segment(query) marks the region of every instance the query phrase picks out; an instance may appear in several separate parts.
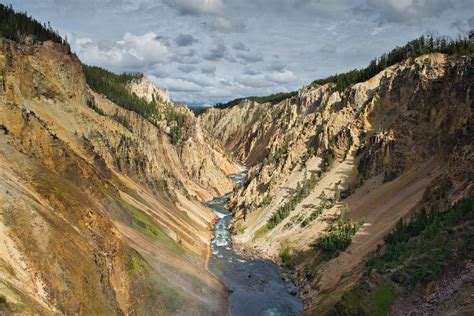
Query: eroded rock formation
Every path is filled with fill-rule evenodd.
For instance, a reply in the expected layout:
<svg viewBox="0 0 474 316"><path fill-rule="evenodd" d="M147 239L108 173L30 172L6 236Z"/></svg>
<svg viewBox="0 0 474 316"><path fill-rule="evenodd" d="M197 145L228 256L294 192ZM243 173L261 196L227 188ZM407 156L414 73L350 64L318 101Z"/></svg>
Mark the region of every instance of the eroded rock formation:
<svg viewBox="0 0 474 316"><path fill-rule="evenodd" d="M364 261L399 220L424 206L428 208L442 207L463 197L473 195L472 183L474 166L473 129L473 93L474 71L472 57L450 57L440 54L431 54L408 60L388 68L366 82L359 83L342 92L336 91L333 84L307 86L301 89L296 96L276 104L260 104L246 100L231 108L210 110L200 117L203 126L232 153L251 167L247 184L234 193L231 203L235 213L235 241L245 251L262 255L280 262L282 254L303 252L310 253L312 246L343 208L348 208L347 217L365 223L356 235L348 249L315 269L310 266L316 261L311 255L293 268L300 273L296 278L302 286L308 315L322 310L337 298L337 289L341 291L357 279ZM317 185L285 216L274 217L312 173L317 177ZM275 228L267 226L271 217L277 224Z"/></svg>
<svg viewBox="0 0 474 316"><path fill-rule="evenodd" d="M216 146L212 147L205 141L205 135L192 113L184 108L178 109L188 116L187 127L191 132L179 144L171 145L166 129L151 123L136 113L125 110L90 90L86 85L80 61L64 46L48 42L32 45L22 45L2 39L0 43L0 254L0 287L7 310L20 313L42 314L69 313L88 314L180 314L192 311L203 314L220 314L226 310L226 290L216 278L206 271L205 262L211 237L210 226L214 216L201 202L232 190L232 184L226 175L240 171L240 167L224 156ZM93 99L95 109L89 107Z"/></svg>

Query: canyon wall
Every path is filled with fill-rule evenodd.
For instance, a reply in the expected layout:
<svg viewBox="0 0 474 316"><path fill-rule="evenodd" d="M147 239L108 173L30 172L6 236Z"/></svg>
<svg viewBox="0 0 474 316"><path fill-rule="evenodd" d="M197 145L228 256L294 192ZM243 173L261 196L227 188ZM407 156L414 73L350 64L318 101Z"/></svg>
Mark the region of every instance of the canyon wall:
<svg viewBox="0 0 474 316"><path fill-rule="evenodd" d="M334 84L310 85L301 89L296 96L276 104L261 104L246 100L233 107L222 109L211 109L199 118L206 129L238 158L250 166L248 182L232 196L231 205L236 215L234 222L235 242L244 253L261 255L280 262L289 256L296 258L293 268L295 280L302 288L307 314L319 313L335 302L343 291L356 281L363 271L364 260L383 242L383 237L390 232L401 218L406 218L423 207L434 209L442 208L466 196L473 196L474 149L473 144L473 85L474 73L472 56L446 56L442 54L431 54L409 59L386 69L366 82L358 83L343 91L337 91ZM313 245L343 211L345 219L363 223L348 248L337 256L325 261L319 260ZM295 202L294 196L299 194L303 197ZM309 189L300 189L310 182Z"/></svg>
<svg viewBox="0 0 474 316"><path fill-rule="evenodd" d="M214 215L202 202L230 191L233 183L226 176L240 171L240 166L228 159L217 145L211 147L205 140L207 136L191 112L182 106L178 110L187 115L188 137L177 144L170 144L167 127L153 124L136 113L125 110L89 89L85 81L80 61L64 46L49 42L25 46L2 38L0 45L0 254L0 311L30 314L179 314L221 314L228 309L226 289L206 268L205 263L208 252Z"/></svg>

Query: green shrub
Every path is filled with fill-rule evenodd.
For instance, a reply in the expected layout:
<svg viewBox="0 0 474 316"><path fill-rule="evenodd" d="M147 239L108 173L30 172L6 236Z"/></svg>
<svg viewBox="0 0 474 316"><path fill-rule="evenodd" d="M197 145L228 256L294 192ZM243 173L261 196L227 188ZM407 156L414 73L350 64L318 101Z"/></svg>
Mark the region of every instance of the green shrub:
<svg viewBox="0 0 474 316"><path fill-rule="evenodd" d="M255 240L259 238L260 238L267 233L270 229L268 224L265 224L257 230L254 234L253 239Z"/></svg>
<svg viewBox="0 0 474 316"><path fill-rule="evenodd" d="M385 240L386 244L383 254L379 251L369 258L367 265L369 271L375 270L381 273L390 273L393 281L399 284L410 288L415 286L419 283L423 284L439 278L447 267L456 265L467 258L474 259L474 199L467 199L459 202L445 211L437 211L428 213L424 210L412 217L409 222L399 221L393 232L386 236Z"/></svg>
<svg viewBox="0 0 474 316"><path fill-rule="evenodd" d="M177 144L181 138L181 130L178 126L174 126L170 128L170 132L169 134L170 142L173 144Z"/></svg>
<svg viewBox="0 0 474 316"><path fill-rule="evenodd" d="M285 265L287 267L291 267L292 265L292 256L291 258L289 247L284 247L280 252L280 258L284 266Z"/></svg>
<svg viewBox="0 0 474 316"><path fill-rule="evenodd" d="M371 298L369 305L370 315L382 316L389 315L390 310L393 303L397 295L397 291L392 285L388 284L382 284L376 289Z"/></svg>
<svg viewBox="0 0 474 316"><path fill-rule="evenodd" d="M340 251L345 251L352 241L352 238L363 224L362 222L357 223L352 220L345 220L343 215L341 215L335 224L331 224L323 235L318 239L314 245L315 248L320 250L329 255L333 255L338 253Z"/></svg>
<svg viewBox="0 0 474 316"><path fill-rule="evenodd" d="M127 129L131 131L132 131L132 128L126 117L123 116L118 114L119 113L115 113L115 114L111 116L112 118Z"/></svg>
<svg viewBox="0 0 474 316"><path fill-rule="evenodd" d="M97 113L102 116L106 116L105 112L99 107L95 104L94 100L87 100L86 105Z"/></svg>
<svg viewBox="0 0 474 316"><path fill-rule="evenodd" d="M327 172L333 163L336 157L335 153L333 149L327 149L322 155L322 160L319 166L321 172Z"/></svg>
<svg viewBox="0 0 474 316"><path fill-rule="evenodd" d="M132 272L140 273L144 271L145 267L141 259L137 253L131 252L131 253L127 255L127 265L128 269Z"/></svg>
<svg viewBox="0 0 474 316"><path fill-rule="evenodd" d="M273 200L273 198L270 194L266 194L268 195L265 195L264 199L262 200L261 207L265 207L269 205L270 205Z"/></svg>
<svg viewBox="0 0 474 316"><path fill-rule="evenodd" d="M384 316L389 315L391 307L397 296L397 289L390 283L383 283L373 290L371 290L365 285L359 285L346 292L339 300L328 314L329 315L365 315Z"/></svg>
<svg viewBox="0 0 474 316"><path fill-rule="evenodd" d="M313 221L320 215L321 215L324 210L332 208L335 204L335 199L328 198L325 193L324 190L320 195L319 197L320 201L320 205L312 212L308 218L307 218L302 222L301 223L301 227L305 227L308 225Z"/></svg>
<svg viewBox="0 0 474 316"><path fill-rule="evenodd" d="M269 154L263 161L262 166L273 163L277 163L282 159L286 159L288 155L289 151L289 148L288 143L285 143L274 152Z"/></svg>
<svg viewBox="0 0 474 316"><path fill-rule="evenodd" d="M302 185L298 182L295 194L283 205L277 209L277 210L269 220L267 224L268 228L271 229L275 227L287 217L296 207L303 199L309 195L316 185L318 181L315 175L311 174L310 178L304 181Z"/></svg>
<svg viewBox="0 0 474 316"><path fill-rule="evenodd" d="M300 216L295 215L285 224L284 229L287 230L289 229L295 224L301 223L304 219L304 216L302 215L298 215Z"/></svg>
<svg viewBox="0 0 474 316"><path fill-rule="evenodd" d="M301 224L300 224L302 228L307 226L308 225L313 221L320 215L321 215L324 209L322 206L319 206L311 213L309 217L307 217L303 222L302 220Z"/></svg>
<svg viewBox="0 0 474 316"><path fill-rule="evenodd" d="M243 234L245 232L246 228L247 227L243 227L245 226L241 224L243 223L238 222L235 227L236 227L236 230L241 234Z"/></svg>

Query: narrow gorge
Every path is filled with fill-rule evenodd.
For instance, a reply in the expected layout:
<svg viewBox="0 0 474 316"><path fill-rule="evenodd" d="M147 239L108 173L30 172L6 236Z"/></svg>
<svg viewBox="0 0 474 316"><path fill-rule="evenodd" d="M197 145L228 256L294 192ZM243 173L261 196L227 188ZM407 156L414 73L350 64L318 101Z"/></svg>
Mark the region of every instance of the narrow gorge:
<svg viewBox="0 0 474 316"><path fill-rule="evenodd" d="M356 84L343 92L335 91L332 84L313 84L302 89L293 97L276 104L262 104L247 100L227 109L212 109L199 117L203 125L232 153L250 166L247 183L234 192L229 203L234 212L234 241L244 255L259 256L279 262L294 271L290 278L301 287L307 315L325 312L364 276L366 260L382 245L385 236L391 232L401 220L422 209L440 209L473 194L472 180L473 160L472 100L473 66L472 57L452 58L442 54L430 54L406 60L386 69L367 81ZM345 246L332 244L335 250L317 242L338 229L352 231ZM383 275L372 280L371 287L385 285ZM472 213L472 201L468 209Z"/></svg>
<svg viewBox="0 0 474 316"><path fill-rule="evenodd" d="M193 92L194 86L186 90L182 81L135 72L119 73L83 63L68 42L47 26L0 3L0 125L0 315L432 315L471 315L474 311L474 119L474 35L453 40L421 37L382 55L364 68L316 80L293 91L262 97L245 97L199 109L173 101L173 93L155 83L161 79L179 92ZM168 47L188 47L200 41L180 34L173 43L155 34L153 39ZM187 55L174 54L170 60L185 60L190 74L194 71L191 48ZM219 20L227 34L245 32ZM251 61L250 50L236 44L234 49ZM219 77L215 69L202 67L202 74ZM209 62L225 55L204 57ZM232 64L240 62L227 56Z"/></svg>

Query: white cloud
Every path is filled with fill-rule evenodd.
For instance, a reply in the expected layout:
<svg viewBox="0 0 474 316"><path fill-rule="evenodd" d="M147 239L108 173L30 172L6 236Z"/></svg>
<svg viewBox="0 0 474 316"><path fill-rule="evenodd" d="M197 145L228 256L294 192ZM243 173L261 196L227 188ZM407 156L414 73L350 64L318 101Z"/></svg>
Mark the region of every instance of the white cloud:
<svg viewBox="0 0 474 316"><path fill-rule="evenodd" d="M232 21L226 18L219 17L213 19L209 21L203 22L201 25L203 29L209 32L234 33L239 33L244 32L248 29L245 24L241 22Z"/></svg>
<svg viewBox="0 0 474 316"><path fill-rule="evenodd" d="M241 51L236 54L236 57L242 61L244 63L253 63L261 61L263 61L263 56L259 53L252 52L246 51Z"/></svg>
<svg viewBox="0 0 474 316"><path fill-rule="evenodd" d="M285 69L281 72L271 72L266 75L266 78L271 81L277 83L287 83L295 80L297 78L296 77L293 72L290 71Z"/></svg>
<svg viewBox="0 0 474 316"><path fill-rule="evenodd" d="M201 68L201 72L204 74L209 75L215 75L216 70L216 66L212 65L206 65Z"/></svg>
<svg viewBox="0 0 474 316"><path fill-rule="evenodd" d="M187 34L180 34L176 37L175 42L178 46L188 46L192 45L197 42L199 41L192 36L193 35Z"/></svg>
<svg viewBox="0 0 474 316"><path fill-rule="evenodd" d="M168 48L161 42L156 40L157 35L153 32L149 32L143 35L139 36L126 32L122 40L117 42L120 48L128 54L133 56L142 61L146 63L154 63L163 62L167 60L169 56Z"/></svg>
<svg viewBox="0 0 474 316"><path fill-rule="evenodd" d="M232 48L238 51L247 51L251 50L243 43L241 42L237 42L232 45Z"/></svg>
<svg viewBox="0 0 474 316"><path fill-rule="evenodd" d="M189 73L193 72L196 68L195 67L191 65L188 65L184 64L186 65L181 65L177 67L178 69L179 70L184 73Z"/></svg>
<svg viewBox="0 0 474 316"><path fill-rule="evenodd" d="M453 6L452 0L367 0L368 7L380 14L378 19L382 22L393 22L416 21L421 18L438 16Z"/></svg>
<svg viewBox="0 0 474 316"><path fill-rule="evenodd" d="M223 59L227 54L227 48L223 42L217 42L214 47L212 47L209 51L204 54L204 59L211 61L218 61Z"/></svg>
<svg viewBox="0 0 474 316"><path fill-rule="evenodd" d="M474 2L470 0L242 0L235 1L229 0L86 0L82 1L64 0L9 0L16 9L27 12L42 22L51 21L51 25L67 35L73 49L85 63L98 65L117 72L128 71L140 71L155 78L159 85L169 87L172 98L192 102L211 103L248 95L265 95L277 92L294 90L315 79L367 65L368 61L420 35L429 33L454 37L465 33L474 26Z"/></svg>
<svg viewBox="0 0 474 316"><path fill-rule="evenodd" d="M213 15L222 13L223 9L223 4L221 0L163 0L166 4L175 9L182 15L204 15L209 14Z"/></svg>
<svg viewBox="0 0 474 316"><path fill-rule="evenodd" d="M149 77L154 80L156 82L162 87L175 92L198 92L202 90L202 87L193 82L182 79L166 78L162 78L158 79L151 76Z"/></svg>
<svg viewBox="0 0 474 316"><path fill-rule="evenodd" d="M170 53L167 46L160 41L156 39L156 33L150 32L143 35L135 35L128 32L123 35L121 40L114 42L93 41L91 38L77 37L73 34L70 38L72 48L79 54L84 62L92 64L112 67L117 68L141 68L167 61L170 57Z"/></svg>

